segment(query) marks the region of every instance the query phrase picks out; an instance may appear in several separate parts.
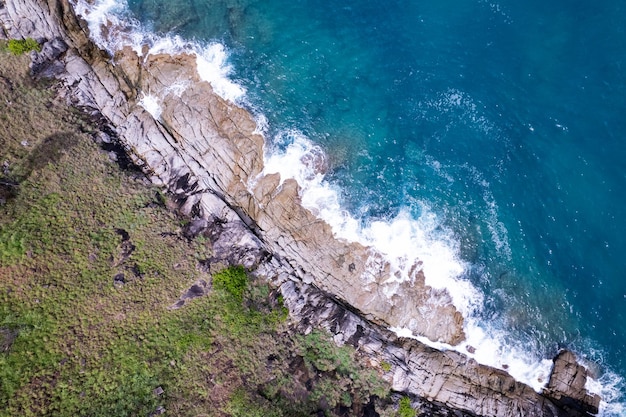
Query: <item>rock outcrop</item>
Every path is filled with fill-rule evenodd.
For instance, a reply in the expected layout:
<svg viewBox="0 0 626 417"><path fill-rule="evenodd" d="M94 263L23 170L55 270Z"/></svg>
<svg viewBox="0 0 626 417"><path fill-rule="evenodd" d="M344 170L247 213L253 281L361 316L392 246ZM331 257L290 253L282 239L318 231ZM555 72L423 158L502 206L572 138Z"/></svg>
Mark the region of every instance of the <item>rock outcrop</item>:
<svg viewBox="0 0 626 417"><path fill-rule="evenodd" d="M577 362L574 354L570 351L562 350L554 359L553 369L548 384L544 390L544 395L550 397L553 401L564 409L573 413L580 411L596 414L598 411L598 405L600 398L596 395L589 395L585 388L588 375L588 370Z"/></svg>
<svg viewBox="0 0 626 417"><path fill-rule="evenodd" d="M280 288L291 313L299 320L299 331L307 332L318 326L324 327L335 335L335 342L350 344L369 356L372 364L376 366L386 363L393 365L385 375L391 382L394 390L414 394L416 408L429 411L424 415L513 416L589 416L598 413L599 397L588 395L583 389L586 378L586 369L577 363L574 355L568 351L562 351L557 357L548 388L541 396L528 386L517 381L504 371L480 365L474 360L454 351L440 351L424 345L412 339L399 338L391 332L373 325L339 304L331 302L326 294L310 286L299 285L287 279ZM576 383L568 385L576 379Z"/></svg>
<svg viewBox="0 0 626 417"><path fill-rule="evenodd" d="M132 147L132 152L145 162L159 182L169 185L176 178L187 175L194 180L201 217L207 214L203 197L207 193L216 195L232 207L237 207L241 218L256 231L271 252L278 254L291 265L299 278L335 295L358 310L367 318L383 325L408 328L417 334L455 345L464 339L462 315L452 306L449 295L426 286L422 272L416 269L410 281L399 283L391 279L390 266L379 254L361 245L333 238L332 228L299 204L299 186L292 178L282 182L278 174L263 175L263 137L256 133L256 124L250 113L225 101L215 94L210 85L198 79L195 56L189 55L149 55L141 59L130 47L116 53L113 63L128 76L131 86L140 95L147 91L159 107L157 123L149 127L143 119L147 111L135 105L125 123L124 141Z"/></svg>
<svg viewBox="0 0 626 417"><path fill-rule="evenodd" d="M101 119L133 160L156 183L167 187L177 197L182 211L194 217L192 234L211 224L213 249L217 257L227 262L243 264L279 284L292 314L304 332L309 325L323 326L334 332L337 343L350 343L369 355L373 362L384 361L392 365L388 376L396 390L411 393L415 399L442 410L461 410L465 415L498 416L545 416L586 415L597 412L599 398L590 396L580 387L572 390L565 386L571 378L569 370L555 374L543 395L516 381L505 372L481 365L459 353L438 351L412 340L399 339L385 328L391 326L407 328L432 340L454 345L463 341L463 317L454 307L446 291L436 291L425 284L424 275L417 264L406 281L398 280L383 257L370 248L335 238L330 227L300 205L298 184L292 180L282 181L277 174L263 175L263 137L256 132L256 124L249 112L226 101L214 93L210 84L201 80L196 70L196 57L192 54L139 56L131 47L116 51L113 57L90 42L86 24L78 18L68 0L0 0L0 20L6 37L34 37L44 45L41 53L32 53L34 73L48 77L55 77L63 82L66 98L76 106ZM572 377L578 381L580 369Z"/></svg>

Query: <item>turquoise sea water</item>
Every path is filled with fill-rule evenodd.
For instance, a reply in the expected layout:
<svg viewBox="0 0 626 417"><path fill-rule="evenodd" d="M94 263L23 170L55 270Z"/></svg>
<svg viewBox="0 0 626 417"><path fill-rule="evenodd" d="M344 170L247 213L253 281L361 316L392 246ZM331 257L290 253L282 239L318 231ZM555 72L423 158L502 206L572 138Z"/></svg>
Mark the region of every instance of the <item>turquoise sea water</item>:
<svg viewBox="0 0 626 417"><path fill-rule="evenodd" d="M462 279L470 280L484 295L484 307L475 314L539 357L550 357L564 346L599 364L598 377L605 382L626 377L626 97L626 1L495 1L477 0L399 1L221 0L130 0L129 7L134 17L149 29L203 42L218 41L228 48L233 80L246 88L246 104L268 119L268 138L277 149L289 145L284 132L298 131L324 150L331 164L326 179L340 190L342 206L365 225L375 220L392 220L402 208L418 219L427 212L435 216L433 233L456 250L466 266ZM623 402L623 383L615 387L613 403Z"/></svg>

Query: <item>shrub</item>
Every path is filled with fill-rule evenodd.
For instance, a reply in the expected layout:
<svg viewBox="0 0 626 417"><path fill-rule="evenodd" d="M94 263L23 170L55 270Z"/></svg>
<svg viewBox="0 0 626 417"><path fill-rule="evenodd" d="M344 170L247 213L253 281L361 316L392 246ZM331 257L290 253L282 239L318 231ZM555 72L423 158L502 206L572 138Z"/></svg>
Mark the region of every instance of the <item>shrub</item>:
<svg viewBox="0 0 626 417"><path fill-rule="evenodd" d="M234 266L222 270L213 275L213 285L215 289L227 292L239 301L242 301L244 292L248 284L248 278L244 266Z"/></svg>
<svg viewBox="0 0 626 417"><path fill-rule="evenodd" d="M19 40L17 39L12 39L8 41L7 49L15 55L21 55L28 52L35 50L36 51L41 51L41 47L35 39L31 38L28 38Z"/></svg>
<svg viewBox="0 0 626 417"><path fill-rule="evenodd" d="M8 264L18 260L25 254L25 248L24 237L18 231L6 230L0 229L0 265L6 263Z"/></svg>
<svg viewBox="0 0 626 417"><path fill-rule="evenodd" d="M416 410L412 408L410 399L406 396L401 399L399 403L398 416L401 417L414 417L417 415Z"/></svg>
<svg viewBox="0 0 626 417"><path fill-rule="evenodd" d="M343 375L349 375L357 370L353 358L351 349L347 347L338 347L331 341L329 336L319 331L315 331L303 337L299 337L300 348L303 352L303 356L306 362L311 365L317 370L325 372L336 371Z"/></svg>
<svg viewBox="0 0 626 417"><path fill-rule="evenodd" d="M282 410L276 407L274 407L268 402L263 402L264 398L256 397L242 389L238 389L233 395L224 410L232 417L282 417L284 414Z"/></svg>

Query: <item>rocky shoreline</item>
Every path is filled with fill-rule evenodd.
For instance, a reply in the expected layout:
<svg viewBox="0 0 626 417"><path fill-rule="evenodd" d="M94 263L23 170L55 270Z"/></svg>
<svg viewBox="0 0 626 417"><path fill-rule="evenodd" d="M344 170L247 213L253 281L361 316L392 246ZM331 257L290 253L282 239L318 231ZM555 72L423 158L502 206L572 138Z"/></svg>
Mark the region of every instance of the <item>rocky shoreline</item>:
<svg viewBox="0 0 626 417"><path fill-rule="evenodd" d="M585 391L587 372L568 351L558 355L546 389L540 394L501 370L484 366L457 352L436 350L416 341L397 337L387 327L403 327L432 340L457 345L464 340L462 315L452 305L448 294L425 286L423 273L416 264L409 282L389 281L391 268L382 256L359 244L335 239L329 226L300 205L298 184L292 180L281 181L279 174L263 175L263 137L256 132L256 125L250 113L220 98L198 75L194 55L139 55L128 47L112 56L98 48L89 38L86 23L78 18L68 0L1 0L0 20L5 38L35 37L43 46L41 53L32 53L32 72L41 77L55 77L63 83L65 99L103 123L102 141L119 143L133 162L157 184L164 186L176 197L181 211L193 218L188 234L209 233L215 259L228 264L241 264L280 287L290 314L304 333L317 326L331 330L338 344L350 344L368 355L373 366L392 365L385 375L396 391L408 393L425 415L514 416L581 416L597 414L600 398ZM146 91L159 102L160 111L157 118L139 104Z"/></svg>

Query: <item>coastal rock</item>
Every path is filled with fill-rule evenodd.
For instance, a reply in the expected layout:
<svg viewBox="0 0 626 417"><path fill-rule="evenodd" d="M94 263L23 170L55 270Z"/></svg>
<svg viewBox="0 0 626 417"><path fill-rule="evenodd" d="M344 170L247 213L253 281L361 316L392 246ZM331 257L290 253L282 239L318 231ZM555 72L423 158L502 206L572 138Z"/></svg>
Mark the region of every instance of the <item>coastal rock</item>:
<svg viewBox="0 0 626 417"><path fill-rule="evenodd" d="M464 340L462 315L452 306L449 294L428 287L418 264L407 277L398 276L380 254L365 246L335 238L330 227L301 205L299 187L295 181L263 173L263 137L256 132L256 124L249 112L222 99L197 74L193 54L140 56L128 47L111 56L89 41L86 25L77 18L68 0L0 0L0 20L6 37L34 37L43 43L43 52L34 56L32 70L36 73L57 78L63 82L66 99L107 124L108 136L120 143L137 166L141 167L154 183L168 188L175 195L182 211L197 220L195 233L208 233L216 257L227 263L242 263L277 284L299 329L304 332L320 326L332 331L338 344L351 344L367 357L392 365L385 374L395 390L409 393L415 400L444 411L439 415L522 416L575 416L593 412L598 399L587 394L578 368L572 368L569 358L557 367L543 396L501 370L484 366L457 352L436 350L414 340L398 338L388 327L404 328L430 339L455 345Z"/></svg>
<svg viewBox="0 0 626 417"><path fill-rule="evenodd" d="M439 351L411 339L399 338L392 333L373 325L312 286L287 280L281 286L281 292L292 316L296 318L299 331L306 333L318 327L323 327L333 334L337 344L349 344L375 363L388 365L387 371L381 369L385 378L391 383L394 390L412 394L420 408L428 415L513 417L522 416L585 416L577 409L564 409L526 385L517 381L504 371L479 364L474 360L454 351Z"/></svg>
<svg viewBox="0 0 626 417"><path fill-rule="evenodd" d="M554 358L553 369L549 382L544 391L544 395L550 398L565 409L574 412L581 409L584 414L579 415L588 415L597 414L599 410L600 398L598 395L589 395L585 389L585 385L587 381L588 373L587 369L578 363L574 354L568 350L563 350Z"/></svg>
<svg viewBox="0 0 626 417"><path fill-rule="evenodd" d="M123 136L133 152L162 183L171 183L173 179L186 175L194 184L193 193L214 193L231 206L240 208L239 215L259 236L272 253L278 253L289 263L300 266L295 272L302 279L336 296L360 311L368 318L382 325L404 328L435 341L457 344L464 339L462 316L454 307L445 291L435 291L424 284L424 275L417 269L411 279L403 281L391 275L389 264L379 254L364 246L335 238L330 227L301 205L299 185L291 178L281 182L279 175L263 175L263 137L256 133L256 124L249 112L227 102L213 92L210 84L200 81L197 74L195 57L191 55L151 55L140 59L133 50L127 48L115 55L116 67L131 75L127 79L137 80L137 102L150 110L157 123L147 129L146 110L140 106L135 106L125 126L128 130ZM152 109L144 103L148 91ZM139 119L141 123L127 123Z"/></svg>

